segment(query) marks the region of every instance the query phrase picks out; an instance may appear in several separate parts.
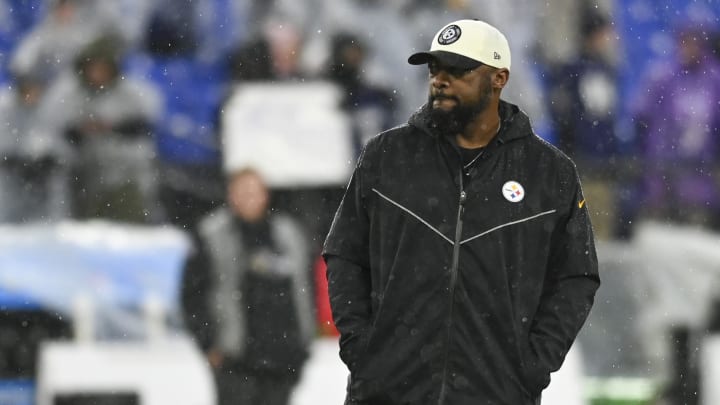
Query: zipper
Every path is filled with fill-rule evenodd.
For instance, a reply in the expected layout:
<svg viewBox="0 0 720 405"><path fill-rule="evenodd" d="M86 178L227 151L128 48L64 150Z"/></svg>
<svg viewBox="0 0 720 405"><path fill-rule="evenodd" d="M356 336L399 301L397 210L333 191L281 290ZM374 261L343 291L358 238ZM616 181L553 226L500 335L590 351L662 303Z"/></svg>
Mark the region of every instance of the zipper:
<svg viewBox="0 0 720 405"><path fill-rule="evenodd" d="M452 328L452 322L454 306L454 297L458 271L462 232L462 217L467 196L463 188L462 173L462 168L460 171L460 191L455 233L455 240L453 246L452 260L450 270L449 295L449 306L447 328L445 353L442 379L440 393L438 401L438 405L443 405L445 401L447 383L448 365Z"/></svg>

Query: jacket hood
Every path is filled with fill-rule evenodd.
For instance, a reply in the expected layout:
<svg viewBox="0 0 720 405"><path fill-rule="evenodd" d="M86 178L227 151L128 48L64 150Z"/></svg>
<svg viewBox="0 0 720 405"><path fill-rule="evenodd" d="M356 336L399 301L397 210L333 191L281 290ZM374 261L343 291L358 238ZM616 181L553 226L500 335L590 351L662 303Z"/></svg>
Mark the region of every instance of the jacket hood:
<svg viewBox="0 0 720 405"><path fill-rule="evenodd" d="M500 116L502 123L502 129L498 135L497 142L501 143L505 143L515 139L521 138L533 135L533 132L529 117L516 105L500 99L499 110ZM423 132L438 138L441 134L439 130L433 126L430 120L430 106L426 104L421 107L412 115L408 121L409 125L418 128Z"/></svg>

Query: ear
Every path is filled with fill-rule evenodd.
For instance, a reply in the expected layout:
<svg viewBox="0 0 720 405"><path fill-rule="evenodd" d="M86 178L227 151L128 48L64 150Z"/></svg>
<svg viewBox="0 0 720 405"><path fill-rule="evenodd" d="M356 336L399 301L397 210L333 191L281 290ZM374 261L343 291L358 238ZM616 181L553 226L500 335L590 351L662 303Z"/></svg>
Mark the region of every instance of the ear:
<svg viewBox="0 0 720 405"><path fill-rule="evenodd" d="M509 79L510 73L508 69L503 68L497 70L493 75L492 82L493 88L502 90L506 85Z"/></svg>

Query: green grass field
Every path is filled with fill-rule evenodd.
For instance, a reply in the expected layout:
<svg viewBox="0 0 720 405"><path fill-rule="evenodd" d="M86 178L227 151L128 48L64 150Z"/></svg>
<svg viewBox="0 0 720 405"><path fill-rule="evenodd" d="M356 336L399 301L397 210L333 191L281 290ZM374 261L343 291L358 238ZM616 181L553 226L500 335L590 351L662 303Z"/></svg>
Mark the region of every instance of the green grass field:
<svg viewBox="0 0 720 405"><path fill-rule="evenodd" d="M649 405L657 393L660 385L658 382L650 379L640 378L612 377L614 378L587 378L585 386L586 397L590 399L591 405Z"/></svg>

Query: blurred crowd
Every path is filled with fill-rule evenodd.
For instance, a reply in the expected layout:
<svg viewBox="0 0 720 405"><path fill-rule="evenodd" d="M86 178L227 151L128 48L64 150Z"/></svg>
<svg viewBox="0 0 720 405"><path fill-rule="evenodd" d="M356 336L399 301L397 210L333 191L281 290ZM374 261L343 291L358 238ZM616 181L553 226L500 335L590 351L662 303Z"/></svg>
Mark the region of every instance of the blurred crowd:
<svg viewBox="0 0 720 405"><path fill-rule="evenodd" d="M366 140L383 129L400 124L426 100L425 72L407 65L404 58L413 51L428 48L429 28L459 18L482 18L511 33L514 75L504 96L528 112L538 133L577 159L594 207L596 228L602 238L629 238L633 224L645 217L719 227L720 198L714 174L717 169L718 36L716 19L703 10L687 11L668 23L672 43L655 44L667 58L638 68L628 66L613 8L625 7L625 3L555 0L539 4L526 0L473 2L462 0L346 0L342 1L164 0L4 0L0 2L0 82L0 120L5 135L0 139L0 220L11 223L97 218L143 223L171 223L187 229L224 200L221 129L224 104L236 85L251 82L269 83L326 80L336 84L344 93L341 107L352 119L352 140L357 152ZM307 224L318 244L328 219L314 215ZM321 212L331 212L337 197L335 190L313 201L328 204ZM298 210L297 197L277 198L278 204ZM640 78L643 83L624 84L626 77Z"/></svg>
<svg viewBox="0 0 720 405"><path fill-rule="evenodd" d="M223 166L222 122L227 100L237 86L246 83L288 83L321 80L333 83L343 93L340 108L350 121L354 154L377 132L403 123L427 98L426 71L407 65L407 55L428 48L436 27L460 18L480 18L508 33L513 55L512 76L504 96L529 113L537 133L573 157L581 170L598 238L628 240L636 223L648 218L720 230L720 24L713 8L691 1L668 23L665 37L643 39L662 57L641 66L633 66L616 18L621 11L643 16L642 2L619 1L527 0L123 0L0 0L0 222L15 224L100 219L139 224L171 224L189 232L200 247L205 241L197 225L227 203L230 174ZM295 216L308 240L306 262L313 263L345 184L319 190L303 190L301 186L270 191L268 206Z"/></svg>

